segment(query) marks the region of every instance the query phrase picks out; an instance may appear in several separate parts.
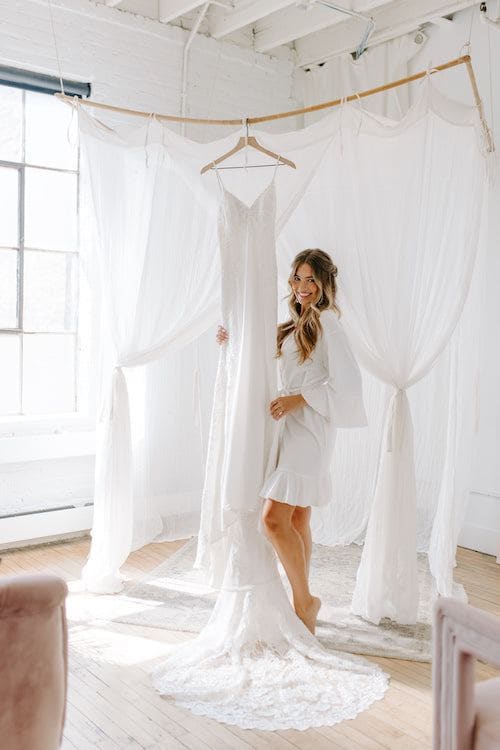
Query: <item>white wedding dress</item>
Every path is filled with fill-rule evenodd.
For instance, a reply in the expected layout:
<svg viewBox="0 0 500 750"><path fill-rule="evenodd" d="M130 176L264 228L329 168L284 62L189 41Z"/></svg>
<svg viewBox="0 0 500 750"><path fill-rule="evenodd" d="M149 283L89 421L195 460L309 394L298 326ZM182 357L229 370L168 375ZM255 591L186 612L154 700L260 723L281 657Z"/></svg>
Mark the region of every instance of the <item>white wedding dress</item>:
<svg viewBox="0 0 500 750"><path fill-rule="evenodd" d="M153 682L158 691L192 712L244 728L272 730L330 725L354 717L384 695L388 676L377 666L360 657L326 650L295 615L279 573L275 552L259 528L262 499L258 495L266 473L275 462L276 425L268 413L268 403L277 394L276 345L277 303L277 274L275 248L275 178L249 207L221 185L219 224L222 283L222 323L229 332L229 341L221 349L215 389L196 566L207 570L207 580L220 591L209 622L196 638L172 649L170 656L153 672Z"/></svg>

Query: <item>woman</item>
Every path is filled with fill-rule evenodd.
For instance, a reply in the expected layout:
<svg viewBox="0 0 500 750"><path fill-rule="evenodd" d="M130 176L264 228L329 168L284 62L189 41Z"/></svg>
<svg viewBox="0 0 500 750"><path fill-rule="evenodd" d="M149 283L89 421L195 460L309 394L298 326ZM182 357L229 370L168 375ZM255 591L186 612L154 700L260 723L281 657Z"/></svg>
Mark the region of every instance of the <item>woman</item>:
<svg viewBox="0 0 500 750"><path fill-rule="evenodd" d="M282 385L281 394L269 404L270 415L280 424L276 465L266 478L259 495L265 499L262 518L266 535L278 554L291 584L295 612L313 634L321 601L310 593L308 580L312 543L310 526L311 506L320 506L329 502L332 494L330 468L337 428L365 426L367 421L363 402L360 371L339 320L340 312L336 302L336 267L327 253L318 249L307 249L298 254L292 264L292 271L289 279L290 293L288 300L291 319L278 326L277 347ZM227 342L228 332L220 326L216 337L219 343Z"/></svg>

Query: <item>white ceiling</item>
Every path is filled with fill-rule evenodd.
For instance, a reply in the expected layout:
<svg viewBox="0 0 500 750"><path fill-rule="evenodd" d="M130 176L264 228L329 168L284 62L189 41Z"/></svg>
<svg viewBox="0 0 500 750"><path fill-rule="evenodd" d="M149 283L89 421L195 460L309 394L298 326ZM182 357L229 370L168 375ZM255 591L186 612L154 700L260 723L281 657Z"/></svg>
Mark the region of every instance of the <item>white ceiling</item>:
<svg viewBox="0 0 500 750"><path fill-rule="evenodd" d="M98 0L103 4L113 7L120 11L136 13L164 23L169 23L189 29L199 22L197 33L208 35L216 39L224 39L263 53L280 54L285 47L295 49L297 65L301 67L324 61L344 52L354 52L361 40L366 24L362 19L346 15L308 0L214 0L207 5L206 0ZM330 0L334 4L373 19L376 27L368 42L370 46L418 29L427 23L437 22L462 9L479 4L476 0Z"/></svg>

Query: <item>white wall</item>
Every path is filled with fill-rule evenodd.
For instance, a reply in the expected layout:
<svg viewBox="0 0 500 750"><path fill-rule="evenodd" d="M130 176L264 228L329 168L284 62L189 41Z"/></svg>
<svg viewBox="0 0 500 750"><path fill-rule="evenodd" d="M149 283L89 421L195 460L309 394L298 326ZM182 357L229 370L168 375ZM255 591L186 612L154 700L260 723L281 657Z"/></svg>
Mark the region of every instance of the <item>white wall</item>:
<svg viewBox="0 0 500 750"><path fill-rule="evenodd" d="M86 0L52 0L55 32L64 77L92 82L92 99L144 110L180 114L180 100L183 47L190 33L177 27L161 23ZM191 47L188 79L187 114L219 117L262 113L291 107L291 54L283 50L277 58L197 35ZM58 73L47 0L0 0L0 63L56 75ZM189 136L209 141L213 136L213 129L204 127L202 132L192 126Z"/></svg>
<svg viewBox="0 0 500 750"><path fill-rule="evenodd" d="M189 34L180 28L163 24L85 0L52 0L55 27L63 77L92 82L92 99L142 110L180 114L183 49ZM289 109L296 105L291 96L293 66L290 53L284 49L277 58L197 35L192 42L188 69L187 114L212 117L242 116ZM34 427L35 437L11 436L12 428L4 429L0 421L0 490L4 505L32 507L40 498L56 506L74 503L81 506L93 497L93 457L89 452L89 435L70 436L72 450L66 441L59 457L55 446L44 460L36 460L46 443L38 427ZM58 73L47 0L0 0L0 64L54 75ZM21 519L0 525L0 546L14 537L19 540L33 528L33 517L24 516L26 523ZM185 134L193 139L208 140L221 135L222 131L212 127L189 126ZM43 534L60 533L61 511L56 511L53 533L45 513ZM82 511L75 513L76 525L66 521L73 532L80 527ZM22 460L24 450L31 455L30 460ZM90 514L86 512L84 525L89 526ZM277 127L290 127L286 123Z"/></svg>

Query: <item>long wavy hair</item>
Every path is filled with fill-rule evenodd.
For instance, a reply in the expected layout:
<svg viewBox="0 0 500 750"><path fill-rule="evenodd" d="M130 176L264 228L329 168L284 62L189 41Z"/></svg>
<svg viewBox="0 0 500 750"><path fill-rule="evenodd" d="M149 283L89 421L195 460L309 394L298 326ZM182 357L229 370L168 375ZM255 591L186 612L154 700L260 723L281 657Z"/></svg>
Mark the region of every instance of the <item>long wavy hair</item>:
<svg viewBox="0 0 500 750"><path fill-rule="evenodd" d="M290 276L288 281L290 289L288 297L288 306L291 319L277 326L277 350L276 357L280 357L283 342L287 336L293 333L299 354L299 361L301 365L310 356L316 345L318 337L322 330L320 315L323 310L332 309L340 316L341 312L336 303L337 284L336 284L337 268L328 254L320 249L315 248L304 250L297 254L292 263ZM314 281L318 287L317 295L308 306L302 307L296 298L292 285L292 281L300 266L305 263L309 264L312 269Z"/></svg>

